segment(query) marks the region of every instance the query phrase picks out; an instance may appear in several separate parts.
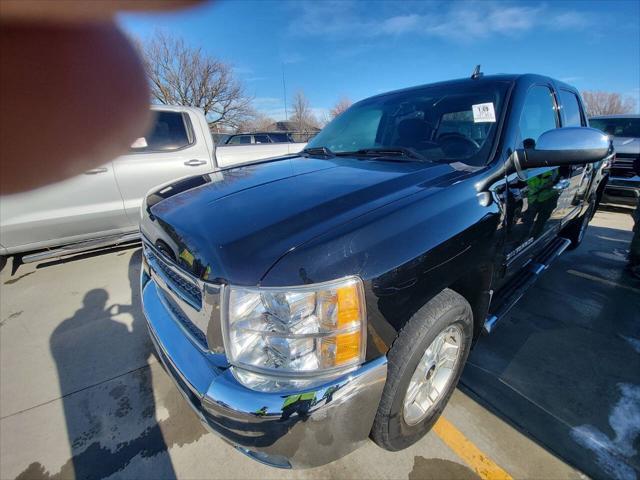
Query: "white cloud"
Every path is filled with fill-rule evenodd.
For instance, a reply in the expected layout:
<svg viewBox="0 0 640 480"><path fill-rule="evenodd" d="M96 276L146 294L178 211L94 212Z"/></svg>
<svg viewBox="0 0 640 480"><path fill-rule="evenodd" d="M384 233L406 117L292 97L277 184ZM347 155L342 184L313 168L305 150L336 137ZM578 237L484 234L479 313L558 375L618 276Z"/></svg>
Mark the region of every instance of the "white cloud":
<svg viewBox="0 0 640 480"><path fill-rule="evenodd" d="M290 34L307 36L318 35L343 39L369 38L383 36L397 36L409 34L418 34L437 37L460 42L473 41L498 35L505 36L516 36L531 32L535 29L543 30L554 29L581 30L591 25L591 19L583 12L572 10L563 10L541 3L536 6L526 6L514 3L484 1L452 2L444 6L440 3L430 2L412 4L410 12L404 11L403 5L395 2L375 4L381 8L376 18L371 15L371 7L357 2L342 1L338 2L309 2L297 3L299 15L290 26Z"/></svg>
<svg viewBox="0 0 640 480"><path fill-rule="evenodd" d="M276 120L285 120L285 114L284 101L282 97L258 97L253 100L253 107L260 113Z"/></svg>
<svg viewBox="0 0 640 480"><path fill-rule="evenodd" d="M235 75L245 82L249 83L254 82L266 80L268 77L256 75L255 71L250 67L244 66L232 65L232 68Z"/></svg>
<svg viewBox="0 0 640 480"><path fill-rule="evenodd" d="M560 13L554 16L552 25L551 23L549 27L560 29L581 29L590 26L591 22L590 18L579 12L573 11L567 11L569 12Z"/></svg>
<svg viewBox="0 0 640 480"><path fill-rule="evenodd" d="M481 23L487 24L492 32L503 33L513 33L530 30L536 24L536 20L542 13L543 7L528 7L516 6L504 8L495 8L490 11L488 17Z"/></svg>
<svg viewBox="0 0 640 480"><path fill-rule="evenodd" d="M283 102L283 98L273 97L257 97L253 99L253 105L258 109L267 109L282 106Z"/></svg>
<svg viewBox="0 0 640 480"><path fill-rule="evenodd" d="M381 27L382 32L392 34L401 34L416 30L420 27L420 23L421 17L416 14L411 14L409 15L403 15L392 17L382 22Z"/></svg>

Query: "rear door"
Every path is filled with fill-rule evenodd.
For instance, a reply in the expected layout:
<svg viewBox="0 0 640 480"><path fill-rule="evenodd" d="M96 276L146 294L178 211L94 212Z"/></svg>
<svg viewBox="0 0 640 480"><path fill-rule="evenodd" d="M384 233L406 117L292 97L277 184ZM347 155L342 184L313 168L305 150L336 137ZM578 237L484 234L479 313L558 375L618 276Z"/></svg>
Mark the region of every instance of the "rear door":
<svg viewBox="0 0 640 480"><path fill-rule="evenodd" d="M132 146L130 154L120 157L114 161L115 176L123 198L125 210L131 225L137 225L139 221L140 209L144 195L153 187L182 177L210 173L214 168L212 157L212 143L206 141L211 135L193 111L185 111L170 109L155 109L155 119L153 127L147 135L136 140Z"/></svg>
<svg viewBox="0 0 640 480"><path fill-rule="evenodd" d="M542 167L522 170L509 176L508 182L510 202L507 211L507 233L505 250L507 275L517 272L527 262L550 240L559 229L565 214L565 207L561 199L571 183L571 167ZM525 145L534 145L542 133L560 126L557 103L551 86L539 84L529 87L521 112L519 122L519 136L517 148L521 148Z"/></svg>
<svg viewBox="0 0 640 480"><path fill-rule="evenodd" d="M0 243L11 252L21 252L41 248L54 246L122 233L132 229L124 212L122 200L114 176L113 164L110 162L61 182L26 192L0 198Z"/></svg>

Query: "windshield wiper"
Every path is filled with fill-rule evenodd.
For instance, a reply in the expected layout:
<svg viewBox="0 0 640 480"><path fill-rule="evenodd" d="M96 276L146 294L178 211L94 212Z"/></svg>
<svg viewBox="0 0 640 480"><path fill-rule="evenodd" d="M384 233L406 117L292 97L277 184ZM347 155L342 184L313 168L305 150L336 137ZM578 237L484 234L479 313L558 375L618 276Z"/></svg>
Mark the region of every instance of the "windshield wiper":
<svg viewBox="0 0 640 480"><path fill-rule="evenodd" d="M366 148L351 152L340 152L339 155L374 155L380 157L405 157L420 160L426 160L423 156L411 149L406 147L395 147L384 147Z"/></svg>
<svg viewBox="0 0 640 480"><path fill-rule="evenodd" d="M322 146L320 147L314 147L306 148L302 150L302 153L305 153L309 155L318 155L331 156L335 156L335 155L329 148Z"/></svg>

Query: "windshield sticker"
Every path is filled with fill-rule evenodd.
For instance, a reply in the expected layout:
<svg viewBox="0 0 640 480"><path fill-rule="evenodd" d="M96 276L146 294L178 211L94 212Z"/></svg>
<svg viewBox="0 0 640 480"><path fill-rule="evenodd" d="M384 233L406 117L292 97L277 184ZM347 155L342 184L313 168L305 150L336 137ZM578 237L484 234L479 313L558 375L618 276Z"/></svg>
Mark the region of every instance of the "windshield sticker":
<svg viewBox="0 0 640 480"><path fill-rule="evenodd" d="M474 123L489 122L496 122L494 107L493 103L484 103L480 104L472 105Z"/></svg>

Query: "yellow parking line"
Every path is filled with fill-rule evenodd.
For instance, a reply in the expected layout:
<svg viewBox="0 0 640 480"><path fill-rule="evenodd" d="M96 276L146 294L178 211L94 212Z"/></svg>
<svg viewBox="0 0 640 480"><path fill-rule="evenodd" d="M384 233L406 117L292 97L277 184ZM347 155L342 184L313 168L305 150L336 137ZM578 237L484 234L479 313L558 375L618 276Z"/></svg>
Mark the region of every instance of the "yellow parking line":
<svg viewBox="0 0 640 480"><path fill-rule="evenodd" d="M374 329L369 322L367 325L367 329L370 336L372 338L375 345L381 353L382 352L387 352L389 348L379 335Z"/></svg>
<svg viewBox="0 0 640 480"><path fill-rule="evenodd" d="M595 281L611 286L618 288L626 289L630 290L634 292L640 293L640 289L627 285L622 284L606 279L596 276L592 275L582 272L569 269L571 270L567 270L568 273L576 276Z"/></svg>
<svg viewBox="0 0 640 480"><path fill-rule="evenodd" d="M512 480L512 478L508 473L495 463L469 440L451 423L441 416L434 426L433 429L440 439L459 457L468 465L484 480Z"/></svg>

